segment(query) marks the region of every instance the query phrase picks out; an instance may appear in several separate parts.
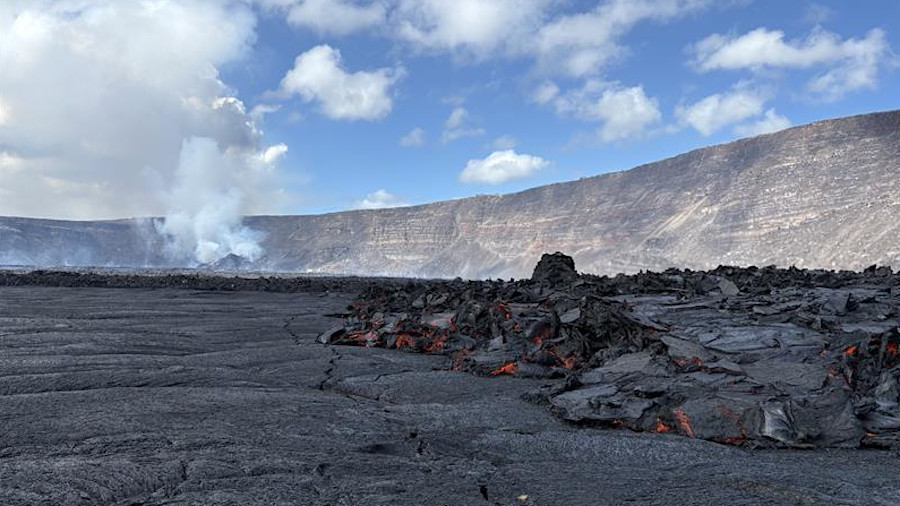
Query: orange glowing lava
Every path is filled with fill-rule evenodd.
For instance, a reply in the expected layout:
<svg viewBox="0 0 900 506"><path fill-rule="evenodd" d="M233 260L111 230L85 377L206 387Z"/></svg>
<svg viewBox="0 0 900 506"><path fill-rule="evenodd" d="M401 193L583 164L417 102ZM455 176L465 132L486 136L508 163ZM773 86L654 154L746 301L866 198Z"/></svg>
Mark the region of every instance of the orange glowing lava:
<svg viewBox="0 0 900 506"><path fill-rule="evenodd" d="M656 424L652 432L661 433L666 433L671 432L672 428L664 423L661 418L657 417Z"/></svg>
<svg viewBox="0 0 900 506"><path fill-rule="evenodd" d="M505 320L509 320L512 316L506 304L501 302L499 302L494 305L494 309L502 313Z"/></svg>
<svg viewBox="0 0 900 506"><path fill-rule="evenodd" d="M682 429L687 437L694 438L695 436L688 417L684 411L680 408L673 409L673 413Z"/></svg>
<svg viewBox="0 0 900 506"><path fill-rule="evenodd" d="M577 352L570 355L564 358L555 348L550 348L545 350L548 353L553 356L556 360L558 365L566 369L573 369L576 364L578 356Z"/></svg>
<svg viewBox="0 0 900 506"><path fill-rule="evenodd" d="M415 343L411 335L404 333L398 335L395 344L395 348L399 349L405 346L411 348L415 348Z"/></svg>
<svg viewBox="0 0 900 506"><path fill-rule="evenodd" d="M846 358L855 354L858 348L858 346L854 345L847 347L842 353Z"/></svg>
<svg viewBox="0 0 900 506"><path fill-rule="evenodd" d="M514 375L517 370L517 362L509 362L494 370L490 374L491 376L504 375Z"/></svg>

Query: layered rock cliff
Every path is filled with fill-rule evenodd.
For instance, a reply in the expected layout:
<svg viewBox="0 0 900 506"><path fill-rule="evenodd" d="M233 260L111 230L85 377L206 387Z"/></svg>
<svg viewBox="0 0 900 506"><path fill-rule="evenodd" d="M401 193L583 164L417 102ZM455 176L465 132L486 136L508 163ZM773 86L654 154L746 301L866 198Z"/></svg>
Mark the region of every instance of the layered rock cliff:
<svg viewBox="0 0 900 506"><path fill-rule="evenodd" d="M248 216L246 224L265 233L266 256L259 267L310 272L448 277L527 277L542 252L563 251L573 256L580 271L605 274L671 267L706 269L720 264L797 266L810 268L857 269L873 264L900 266L900 110L824 121L702 149L629 170L500 196L483 196L405 208L346 212L312 216ZM0 218L0 263L144 266L168 265L162 244L146 221L78 222Z"/></svg>

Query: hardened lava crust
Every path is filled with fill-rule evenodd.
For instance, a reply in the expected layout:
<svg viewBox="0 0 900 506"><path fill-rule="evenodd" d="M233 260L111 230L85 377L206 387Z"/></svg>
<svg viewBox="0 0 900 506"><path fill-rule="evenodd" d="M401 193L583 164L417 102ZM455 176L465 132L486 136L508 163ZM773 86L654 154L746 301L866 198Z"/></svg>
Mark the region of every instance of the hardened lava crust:
<svg viewBox="0 0 900 506"><path fill-rule="evenodd" d="M826 504L892 505L900 502L899 458L892 434L891 348L896 325L897 275L882 267L856 273L724 268L708 272L672 271L606 278L577 275L551 264L531 281L403 280L180 273L2 272L0 283L0 505L129 504L160 505L213 504L405 505ZM808 409L840 405L852 410L840 414L855 424L835 432L807 427ZM607 325L606 341L590 338L591 325ZM738 404L728 413L717 408L722 399Z"/></svg>

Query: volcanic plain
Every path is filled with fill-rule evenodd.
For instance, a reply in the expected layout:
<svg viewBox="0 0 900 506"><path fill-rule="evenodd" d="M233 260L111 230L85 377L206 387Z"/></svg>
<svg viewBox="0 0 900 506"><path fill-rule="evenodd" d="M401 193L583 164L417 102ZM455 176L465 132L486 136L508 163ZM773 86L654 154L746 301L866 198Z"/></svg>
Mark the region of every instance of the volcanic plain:
<svg viewBox="0 0 900 506"><path fill-rule="evenodd" d="M559 390L572 374L540 378L452 371L452 356L375 347L322 345L322 333L346 323L347 308L368 280L329 278L294 283L290 280L241 281L187 275L162 278L5 274L0 285L0 505L99 504L186 505L190 504L429 505L805 504L892 505L900 503L899 455L895 446L799 449L720 443L684 436L683 431L641 432L573 422L534 399L534 392ZM727 312L727 308L713 305L704 310ZM378 281L396 289L400 281Z"/></svg>

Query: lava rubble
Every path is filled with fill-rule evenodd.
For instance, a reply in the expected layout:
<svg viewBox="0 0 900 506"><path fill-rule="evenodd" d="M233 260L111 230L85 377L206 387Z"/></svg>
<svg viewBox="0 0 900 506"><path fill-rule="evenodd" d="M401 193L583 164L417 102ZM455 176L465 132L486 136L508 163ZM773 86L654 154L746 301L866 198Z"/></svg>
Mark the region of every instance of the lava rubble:
<svg viewBox="0 0 900 506"><path fill-rule="evenodd" d="M608 278L577 274L571 258L559 253L543 256L529 281L411 281L404 283L371 283L342 315L344 323L319 335L319 343L390 348L405 351L449 355L448 367L481 375L562 379L525 395L528 400L548 405L552 412L568 422L642 431L667 432L728 444L752 447L900 447L900 334L898 330L898 276L888 267L872 267L860 273L792 269L720 267L708 272L674 270Z"/></svg>

